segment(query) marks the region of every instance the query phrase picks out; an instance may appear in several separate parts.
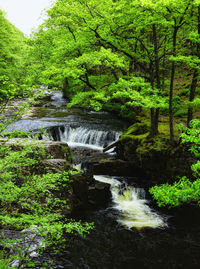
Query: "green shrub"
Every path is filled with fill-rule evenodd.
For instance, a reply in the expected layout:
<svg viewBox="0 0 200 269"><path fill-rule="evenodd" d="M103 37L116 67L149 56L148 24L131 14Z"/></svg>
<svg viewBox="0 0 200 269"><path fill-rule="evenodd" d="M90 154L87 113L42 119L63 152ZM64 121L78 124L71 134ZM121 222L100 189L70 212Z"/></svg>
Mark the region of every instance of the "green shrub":
<svg viewBox="0 0 200 269"><path fill-rule="evenodd" d="M174 113L175 118L176 117L183 117L187 115L187 110L182 108L178 110Z"/></svg>
<svg viewBox="0 0 200 269"><path fill-rule="evenodd" d="M179 206L183 204L184 203L188 203L196 201L200 204L200 179L196 180L197 181L191 182L188 178L184 177L177 182L176 181L173 185L165 184L164 184L160 186L155 186L150 189L150 193L157 202L160 207L164 206L173 207Z"/></svg>
<svg viewBox="0 0 200 269"><path fill-rule="evenodd" d="M189 96L190 92L188 88L184 88L182 89L178 92L178 96L182 97L183 96Z"/></svg>
<svg viewBox="0 0 200 269"><path fill-rule="evenodd" d="M59 173L51 173L39 174L41 159L47 158L44 148L36 146L34 141L22 147L18 144L16 152L7 146L0 146L0 168L1 172L0 177L1 186L0 191L0 226L12 229L22 230L26 228L31 229L43 238L43 245L53 247L57 250L67 245L69 235L76 235L85 236L93 228L93 224L89 223L83 223L66 218L67 213L71 212L72 186L73 180L71 176L79 172L70 170ZM21 266L29 262L29 253L21 248L17 257L20 261ZM0 235L0 244L10 248L15 248L15 244ZM0 265L4 263L0 261Z"/></svg>
<svg viewBox="0 0 200 269"><path fill-rule="evenodd" d="M177 182L172 185L164 184L160 186L156 186L152 187L149 191L157 202L160 207L163 206L174 207L179 206L186 203L196 202L200 207L200 161L198 161L190 167L196 180L192 182L187 177L183 177ZM179 128L182 132L181 136L182 140L182 143L186 143L191 146L189 150L198 158L200 155L200 120L193 120L190 124L190 128L186 128L184 125L180 125Z"/></svg>

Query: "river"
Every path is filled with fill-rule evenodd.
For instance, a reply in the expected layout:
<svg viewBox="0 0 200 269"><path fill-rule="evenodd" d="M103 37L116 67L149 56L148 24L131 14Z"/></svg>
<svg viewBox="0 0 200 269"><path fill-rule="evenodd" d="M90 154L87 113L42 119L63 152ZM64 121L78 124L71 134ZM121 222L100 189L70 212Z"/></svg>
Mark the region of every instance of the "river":
<svg viewBox="0 0 200 269"><path fill-rule="evenodd" d="M49 251L43 254L43 261L53 260L52 268L95 269L178 269L191 269L200 268L200 231L199 218L197 215L197 210L192 211L189 209L185 211L161 211L156 208L143 184L147 179L143 178L133 171L131 176L127 177L120 175L113 176L104 174L102 170L100 174L94 176L95 180L110 184L111 199L108 205L105 207L81 210L75 213L74 217L83 221L94 222L96 228L84 239L78 237L67 247L65 251L59 254ZM101 154L103 148L117 139L127 126L127 124L113 115L106 112L95 112L88 109L81 109L77 108L68 110L66 107L66 102L62 97L60 93L55 93L50 101L44 103L43 106L36 108L34 114L15 123L10 129L21 129L28 131L38 132L38 129L44 127L47 131L39 136L43 139L59 140L68 142L74 153L74 163L80 167L87 158L93 156L94 152ZM114 152L110 151L107 156L114 156Z"/></svg>

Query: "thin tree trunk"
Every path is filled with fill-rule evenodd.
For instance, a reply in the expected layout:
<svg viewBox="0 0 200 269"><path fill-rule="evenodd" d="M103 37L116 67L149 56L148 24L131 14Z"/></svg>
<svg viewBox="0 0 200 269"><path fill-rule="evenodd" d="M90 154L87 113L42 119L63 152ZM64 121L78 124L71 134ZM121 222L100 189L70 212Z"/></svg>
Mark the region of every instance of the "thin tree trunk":
<svg viewBox="0 0 200 269"><path fill-rule="evenodd" d="M150 111L151 126L150 127L150 136L153 137L156 135L155 124L155 109L153 108L151 108ZM151 61L149 69L151 73L150 74L150 80L151 86L153 89L154 85L154 77L153 68L153 64Z"/></svg>
<svg viewBox="0 0 200 269"><path fill-rule="evenodd" d="M158 52L158 46L157 31L156 26L157 25L153 24L153 34L154 52L155 69L156 85L158 90L160 91L161 87L160 74L160 64ZM154 135L157 135L158 133L158 131L159 115L160 109L158 108L156 108L154 112Z"/></svg>
<svg viewBox="0 0 200 269"><path fill-rule="evenodd" d="M155 136L155 126L154 122L155 118L155 109L153 108L150 109L151 124L150 131L150 135L151 137Z"/></svg>
<svg viewBox="0 0 200 269"><path fill-rule="evenodd" d="M195 93L197 85L198 77L198 72L199 71L195 70L193 75L192 82L190 88L190 92L189 101L191 102L193 101L195 97ZM188 108L187 121L187 125L189 128L189 124L190 122L193 118L193 109L191 105L190 104Z"/></svg>
<svg viewBox="0 0 200 269"><path fill-rule="evenodd" d="M170 85L169 100L169 117L170 135L170 140L173 141L174 139L174 134L173 117L173 94L174 86L175 68L175 63L174 61L172 62L171 73ZM176 56L176 44L178 28L177 26L174 27L173 38L173 56Z"/></svg>
<svg viewBox="0 0 200 269"><path fill-rule="evenodd" d="M68 98L68 92L67 91L69 87L69 83L68 78L64 78L63 85L63 90L62 88L63 96L64 98Z"/></svg>
<svg viewBox="0 0 200 269"><path fill-rule="evenodd" d="M197 85L198 79L198 69L194 70L192 81L190 88L190 92L189 101L191 102L193 101L195 97L195 93ZM189 127L190 122L193 118L193 110L192 106L189 105L188 109L187 120L187 127ZM198 16L197 20L198 24L197 27L199 37L200 35L200 6L198 6ZM200 45L198 41L197 43L197 50L196 54L200 59Z"/></svg>

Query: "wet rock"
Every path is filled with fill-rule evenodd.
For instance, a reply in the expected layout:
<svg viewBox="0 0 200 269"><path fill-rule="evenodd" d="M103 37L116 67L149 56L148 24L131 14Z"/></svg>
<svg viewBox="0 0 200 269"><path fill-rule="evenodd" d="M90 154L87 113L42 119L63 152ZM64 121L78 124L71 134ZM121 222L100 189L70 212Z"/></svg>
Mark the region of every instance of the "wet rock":
<svg viewBox="0 0 200 269"><path fill-rule="evenodd" d="M96 182L91 174L85 173L84 173L72 176L73 182L72 181L73 194L74 208L86 208L91 205L97 207L106 206L110 200L111 196L110 189L110 185L105 183Z"/></svg>
<svg viewBox="0 0 200 269"><path fill-rule="evenodd" d="M65 159L69 161L70 162L72 162L71 151L67 143L66 142L56 141L44 141L44 140L40 142L45 147L45 151L50 154L53 159Z"/></svg>
<svg viewBox="0 0 200 269"><path fill-rule="evenodd" d="M94 181L93 177L90 175L82 173L78 174L71 177L72 181L73 194L75 195L74 198L77 207L78 205L85 203L83 204L87 204L88 200L88 193L89 187Z"/></svg>
<svg viewBox="0 0 200 269"><path fill-rule="evenodd" d="M87 158L85 158L85 160L82 164L82 168L87 171L93 174L102 175L107 175L130 176L134 175L137 173L137 169L133 168L132 163L128 161L120 159L118 159L114 156L106 154L98 153L93 153Z"/></svg>
<svg viewBox="0 0 200 269"><path fill-rule="evenodd" d="M88 196L89 202L90 204L94 206L103 207L107 206L111 199L110 185L105 183L97 182L96 181L92 187L90 187Z"/></svg>

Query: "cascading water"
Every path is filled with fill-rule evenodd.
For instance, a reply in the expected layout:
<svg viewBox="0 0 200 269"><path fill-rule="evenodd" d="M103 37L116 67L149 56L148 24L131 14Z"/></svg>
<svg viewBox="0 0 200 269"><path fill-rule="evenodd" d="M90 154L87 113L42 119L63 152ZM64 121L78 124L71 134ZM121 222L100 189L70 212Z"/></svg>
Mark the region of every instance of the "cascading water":
<svg viewBox="0 0 200 269"><path fill-rule="evenodd" d="M57 137L57 140L63 141L68 143L70 147L76 147L78 146L91 148L97 150L101 150L106 146L110 144L119 138L120 134L119 132L94 129L85 127L85 126L78 127L66 126L59 126L61 127L57 127L56 133ZM49 138L47 136L43 136L43 139Z"/></svg>
<svg viewBox="0 0 200 269"><path fill-rule="evenodd" d="M151 210L147 203L148 202L145 198L145 193L144 189L140 188L135 188L132 186L128 186L124 181L123 183L112 177L95 175L97 176L94 176L95 180L106 183L110 184L110 187L112 195L113 204L113 208L119 210L120 214L118 222L124 226L129 229L134 227L138 229L147 227L154 228L160 228L166 226L164 220L157 214Z"/></svg>

